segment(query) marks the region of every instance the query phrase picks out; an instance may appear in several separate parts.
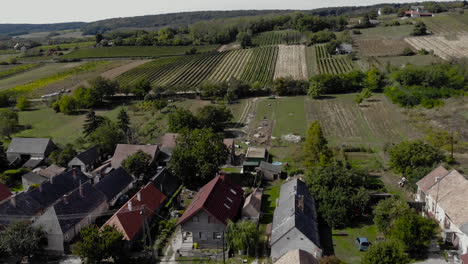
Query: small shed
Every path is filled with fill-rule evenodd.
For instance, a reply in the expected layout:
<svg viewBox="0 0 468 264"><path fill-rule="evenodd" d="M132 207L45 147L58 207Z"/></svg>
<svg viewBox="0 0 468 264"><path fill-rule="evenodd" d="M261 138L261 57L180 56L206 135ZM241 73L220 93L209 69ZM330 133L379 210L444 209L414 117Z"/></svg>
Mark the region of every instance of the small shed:
<svg viewBox="0 0 468 264"><path fill-rule="evenodd" d="M351 54L353 52L353 48L351 44L343 43L344 44L340 44L336 49L336 53L339 54Z"/></svg>
<svg viewBox="0 0 468 264"><path fill-rule="evenodd" d="M266 162L262 161L256 169L258 175L265 179L273 181L279 179L282 173L282 168L280 165L276 165Z"/></svg>
<svg viewBox="0 0 468 264"><path fill-rule="evenodd" d="M261 205L263 193L263 189L261 188L255 188L253 192L246 198L242 209L242 219L254 221L254 222L258 223L259 220L261 215Z"/></svg>

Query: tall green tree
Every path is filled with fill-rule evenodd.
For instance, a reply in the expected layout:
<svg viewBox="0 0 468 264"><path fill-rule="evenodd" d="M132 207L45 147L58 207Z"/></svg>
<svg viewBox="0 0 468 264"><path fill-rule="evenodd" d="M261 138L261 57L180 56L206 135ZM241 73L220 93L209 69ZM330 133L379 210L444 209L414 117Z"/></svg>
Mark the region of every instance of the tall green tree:
<svg viewBox="0 0 468 264"><path fill-rule="evenodd" d="M423 36L428 34L426 24L424 22L420 21L419 22L418 21L414 27L412 34L414 36Z"/></svg>
<svg viewBox="0 0 468 264"><path fill-rule="evenodd" d="M61 113L63 113L67 115L71 114L77 110L79 105L78 104L74 97L69 95L64 95L58 102L59 109Z"/></svg>
<svg viewBox="0 0 468 264"><path fill-rule="evenodd" d="M72 250L73 254L80 256L85 262L85 263L92 264L102 263L102 260L112 258L116 262L122 260L124 251L124 243L123 236L116 228L106 225L101 231L97 226L93 225L85 228L80 233L81 241L80 241L73 245Z"/></svg>
<svg viewBox="0 0 468 264"><path fill-rule="evenodd" d="M30 106L30 101L25 97L21 97L17 99L17 102L16 107L19 109L17 110L23 111L29 108Z"/></svg>
<svg viewBox="0 0 468 264"><path fill-rule="evenodd" d="M124 134L127 134L129 130L130 120L130 119L127 112L126 112L124 108L121 108L121 109L119 112L117 119L118 119L117 124Z"/></svg>
<svg viewBox="0 0 468 264"><path fill-rule="evenodd" d="M30 224L26 222L16 222L0 233L0 247L4 251L13 256L29 256L41 252L47 243L46 235L44 231L40 228L34 227Z"/></svg>
<svg viewBox="0 0 468 264"><path fill-rule="evenodd" d="M105 97L111 96L115 94L115 92L119 90L119 85L117 81L113 81L100 76L89 81L90 85L90 89L94 90L94 94L100 103L101 102L102 102Z"/></svg>
<svg viewBox="0 0 468 264"><path fill-rule="evenodd" d="M105 118L96 115L96 114L93 110L89 110L86 116L86 118L83 127L83 132L85 136L86 137L87 137L93 132L101 125L105 122Z"/></svg>
<svg viewBox="0 0 468 264"><path fill-rule="evenodd" d="M237 42L240 44L242 49L244 49L248 47L252 46L252 35L247 32L239 32L237 36Z"/></svg>
<svg viewBox="0 0 468 264"><path fill-rule="evenodd" d="M215 133L210 129L197 129L193 130L185 130L180 133L177 139L177 145L174 150L168 167L180 178L184 185L190 188L196 188L203 185L213 178L219 170L219 167L226 162L228 151L226 147L223 143L223 135L219 133Z"/></svg>
<svg viewBox="0 0 468 264"><path fill-rule="evenodd" d="M0 109L0 136L5 137L6 137L11 140L11 134L15 132L17 129L19 124L18 113L15 112L9 109Z"/></svg>
<svg viewBox="0 0 468 264"><path fill-rule="evenodd" d="M140 79L135 83L131 89L131 92L135 95L141 97L143 97L150 92L152 88L151 83L148 79Z"/></svg>
<svg viewBox="0 0 468 264"><path fill-rule="evenodd" d="M66 144L63 148L59 148L59 149L52 152L49 158L56 164L63 167L66 167L69 161L73 159L77 154L77 152L74 148L72 144Z"/></svg>
<svg viewBox="0 0 468 264"><path fill-rule="evenodd" d="M138 150L137 152L131 155L125 159L122 163L122 167L124 168L130 173L136 177L144 176L148 176L148 173L152 172L151 171L151 163L152 157L148 154L142 151L143 150Z"/></svg>
<svg viewBox="0 0 468 264"><path fill-rule="evenodd" d="M407 202L400 198L391 198L380 201L374 209L373 214L374 212L374 221L379 231L385 234L388 234L392 228L395 220L403 216L412 212L412 210L409 206Z"/></svg>
<svg viewBox="0 0 468 264"><path fill-rule="evenodd" d="M225 234L228 248L239 251L241 255L253 253L252 251L256 249L257 241L259 233L257 226L254 222L250 221L239 221L235 223L229 220L227 226L227 230Z"/></svg>
<svg viewBox="0 0 468 264"><path fill-rule="evenodd" d="M117 144L122 143L125 137L123 133L115 123L111 121L106 121L91 133L88 138L89 142L96 146L100 149L101 153L108 154L108 155L112 154Z"/></svg>
<svg viewBox="0 0 468 264"><path fill-rule="evenodd" d="M367 184L367 175L356 170L346 168L339 163L335 163L326 167L316 167L306 174L305 179L310 190L318 204L318 211L329 226L333 228L346 226L352 222L356 217L360 216L362 209L366 207L369 201L369 193L365 188Z"/></svg>
<svg viewBox="0 0 468 264"><path fill-rule="evenodd" d="M177 108L177 109L169 114L168 119L168 123L169 131L172 132L177 133L183 130L184 129L194 129L198 127L198 122L196 117L188 110L180 108Z"/></svg>
<svg viewBox="0 0 468 264"><path fill-rule="evenodd" d="M409 257L405 254L403 245L399 242L390 240L388 241L380 242L376 244L371 246L369 250L364 255L361 262L363 264L406 264L410 263Z"/></svg>
<svg viewBox="0 0 468 264"><path fill-rule="evenodd" d="M304 147L305 161L305 166L310 168L312 167L325 165L329 163L332 155L330 151L327 146L328 142L324 136L319 121L313 121L309 126L306 136L305 141Z"/></svg>
<svg viewBox="0 0 468 264"><path fill-rule="evenodd" d="M216 132L222 132L226 128L228 123L233 117L233 116L230 110L224 106L218 106L208 105L199 109L196 116L200 128L209 128Z"/></svg>

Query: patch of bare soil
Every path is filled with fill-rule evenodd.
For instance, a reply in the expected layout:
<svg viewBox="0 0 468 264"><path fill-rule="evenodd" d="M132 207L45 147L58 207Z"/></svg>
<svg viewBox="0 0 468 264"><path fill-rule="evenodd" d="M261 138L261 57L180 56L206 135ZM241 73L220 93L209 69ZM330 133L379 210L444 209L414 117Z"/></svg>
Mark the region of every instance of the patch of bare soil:
<svg viewBox="0 0 468 264"><path fill-rule="evenodd" d="M122 66L112 69L101 74L102 77L109 79L113 79L122 74L132 69L137 67L150 61L151 60L138 60L133 62L132 62Z"/></svg>
<svg viewBox="0 0 468 264"><path fill-rule="evenodd" d="M222 52L224 51L240 49L241 47L239 43L237 43L233 42L233 43L226 44L221 46L217 49L218 52Z"/></svg>

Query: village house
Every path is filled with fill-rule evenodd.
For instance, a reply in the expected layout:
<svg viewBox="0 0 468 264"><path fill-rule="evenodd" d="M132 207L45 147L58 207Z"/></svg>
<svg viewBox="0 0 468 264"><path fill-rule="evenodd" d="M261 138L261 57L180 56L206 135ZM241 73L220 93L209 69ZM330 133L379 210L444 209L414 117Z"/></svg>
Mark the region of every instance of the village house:
<svg viewBox="0 0 468 264"><path fill-rule="evenodd" d="M66 168L64 168L54 164L51 165L43 169L42 168L38 168L33 171L37 173L37 174L47 178L48 179L49 179L58 175L61 174L66 171Z"/></svg>
<svg viewBox="0 0 468 264"><path fill-rule="evenodd" d="M8 161L15 166L22 166L28 168L35 168L42 164L49 154L57 148L50 138L13 138L6 152Z"/></svg>
<svg viewBox="0 0 468 264"><path fill-rule="evenodd" d="M70 193L65 194L34 221L33 226L40 227L46 232L47 242L45 249L54 253L63 254L69 251L69 244L79 233L82 229L90 225L94 224L95 219L108 210L105 195L99 191L88 181L77 188Z"/></svg>
<svg viewBox="0 0 468 264"><path fill-rule="evenodd" d="M415 18L420 17L430 17L434 16L434 14L427 11L426 11L424 6L411 6L410 10L406 11L405 12L404 16L407 17L411 17Z"/></svg>
<svg viewBox="0 0 468 264"><path fill-rule="evenodd" d="M165 133L161 138L161 151L159 160L160 160L163 165L167 164L170 160L174 149L175 149L177 142L177 138L179 134L175 133Z"/></svg>
<svg viewBox="0 0 468 264"><path fill-rule="evenodd" d="M138 145L122 144L118 144L116 147L114 154L111 161L111 167L115 169L121 167L123 161L140 150L150 155L151 156L151 160L150 162L152 166L156 165L156 161L158 157L159 152L159 146L157 145Z"/></svg>
<svg viewBox="0 0 468 264"><path fill-rule="evenodd" d="M223 141L228 150L228 157L226 163L226 164L231 165L235 165L236 158L235 151L235 140L232 138L225 138Z"/></svg>
<svg viewBox="0 0 468 264"><path fill-rule="evenodd" d="M320 258L322 255L318 230L317 217L314 198L310 194L306 185L302 180L294 179L282 185L280 190L280 194L274 214L270 244L271 246L271 258L274 262L287 253L292 250L302 250L311 254L316 258Z"/></svg>
<svg viewBox="0 0 468 264"><path fill-rule="evenodd" d="M89 179L80 171L72 170L53 177L39 185L38 187L19 194L10 196L9 198L0 204L0 215L3 215L0 219L0 225L8 225L13 221L18 221L22 220L34 222L46 209L54 204L60 198L79 187L81 183L85 183Z"/></svg>
<svg viewBox="0 0 468 264"><path fill-rule="evenodd" d="M460 255L468 253L468 208L466 204L468 185L468 181L465 176L460 173L456 170L447 171L444 167L440 166L417 182L418 189L416 197L416 201L425 203L424 212L427 216L435 219L440 225L442 232L442 236L446 242L452 243L459 251Z"/></svg>
<svg viewBox="0 0 468 264"><path fill-rule="evenodd" d="M337 55L338 54L350 54L354 51L353 50L352 44L343 43L343 44L338 45L338 46L335 51Z"/></svg>
<svg viewBox="0 0 468 264"><path fill-rule="evenodd" d="M9 198L9 197L13 195L13 193L9 190L7 186L1 183L0 184L0 203L5 200Z"/></svg>
<svg viewBox="0 0 468 264"><path fill-rule="evenodd" d="M260 166L256 168L257 174L258 175L263 179L269 180L272 181L276 180L280 178L282 173L282 167L279 165L275 165L267 162L261 161Z"/></svg>
<svg viewBox="0 0 468 264"><path fill-rule="evenodd" d="M48 180L52 177L56 176L64 172L65 172L66 169L62 167L56 165L52 165L44 169L38 168L37 168L32 171L22 175L22 185L24 190L28 190L31 186L35 186L40 184Z"/></svg>
<svg viewBox="0 0 468 264"><path fill-rule="evenodd" d="M243 171L246 172L254 171L260 164L261 161L268 162L269 160L269 156L268 152L265 148L257 147L249 147L247 150L245 157L245 160L243 164Z"/></svg>
<svg viewBox="0 0 468 264"><path fill-rule="evenodd" d="M184 243L190 243L197 244L199 248L222 248L222 239L227 226L228 220L236 221L242 205L243 191L239 186L230 182L226 175L218 175L208 183L200 189L177 223L181 226L183 239Z"/></svg>
<svg viewBox="0 0 468 264"><path fill-rule="evenodd" d="M96 146L94 146L80 153L71 160L68 164L68 168L75 168L80 170L84 172L85 173L90 172L96 168L100 163L101 159L99 152Z"/></svg>
<svg viewBox="0 0 468 264"><path fill-rule="evenodd" d="M123 239L131 243L136 241L141 237L145 223L150 223L157 215L164 204L166 196L161 192L150 182L133 196L130 200L119 209L104 225L113 226L122 233Z"/></svg>
<svg viewBox="0 0 468 264"><path fill-rule="evenodd" d="M133 188L134 178L129 174L121 167L115 170L114 170L97 183L95 184L95 188L103 193L109 206L114 206L120 197L126 193L132 188Z"/></svg>
<svg viewBox="0 0 468 264"><path fill-rule="evenodd" d="M168 197L172 197L179 188L181 185L181 181L175 176L169 170L165 168L161 168L151 179L151 181L156 188L161 191L164 195Z"/></svg>
<svg viewBox="0 0 468 264"><path fill-rule="evenodd" d="M291 250L276 261L275 260L274 264L319 264L319 261L311 254L303 250L298 249L300 250Z"/></svg>
<svg viewBox="0 0 468 264"><path fill-rule="evenodd" d="M250 220L255 222L258 223L261 215L261 205L263 193L263 189L259 188L255 188L251 194L246 198L242 209L242 219L245 220Z"/></svg>

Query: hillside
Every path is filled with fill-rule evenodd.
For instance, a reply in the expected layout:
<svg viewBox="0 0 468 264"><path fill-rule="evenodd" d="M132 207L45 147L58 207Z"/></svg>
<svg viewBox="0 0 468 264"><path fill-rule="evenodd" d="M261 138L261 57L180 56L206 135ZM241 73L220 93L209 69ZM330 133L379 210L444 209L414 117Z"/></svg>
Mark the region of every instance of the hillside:
<svg viewBox="0 0 468 264"><path fill-rule="evenodd" d="M25 34L33 32L42 32L51 31L64 30L77 29L86 24L85 22L69 22L65 23L45 24L0 24L0 35L9 35L13 36Z"/></svg>

